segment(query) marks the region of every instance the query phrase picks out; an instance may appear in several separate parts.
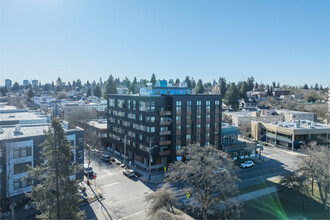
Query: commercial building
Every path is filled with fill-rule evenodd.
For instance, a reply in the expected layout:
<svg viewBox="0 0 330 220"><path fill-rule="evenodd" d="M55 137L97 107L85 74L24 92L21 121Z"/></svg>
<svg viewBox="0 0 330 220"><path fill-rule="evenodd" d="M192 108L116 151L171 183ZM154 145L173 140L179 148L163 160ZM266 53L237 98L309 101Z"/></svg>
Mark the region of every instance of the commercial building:
<svg viewBox="0 0 330 220"><path fill-rule="evenodd" d="M222 104L220 95L194 95L190 94L182 95L153 95L153 89L157 94L157 90L171 94L171 88L168 87L160 89L156 88L151 89L151 93L143 95L108 95L108 112L107 116L108 120L108 145L115 153L124 157L142 169L148 168L149 164L149 152L151 152L152 158L151 169L161 169L169 163L181 159L181 148L189 144L196 143L203 145L213 145L222 150L221 139L221 108Z"/></svg>
<svg viewBox="0 0 330 220"><path fill-rule="evenodd" d="M288 110L275 110L277 114L281 115L285 122L288 122L294 120L304 120L315 121L317 119L317 115L315 113L307 112L294 111Z"/></svg>
<svg viewBox="0 0 330 220"><path fill-rule="evenodd" d="M298 148L302 145L312 140L316 140L320 138L325 139L329 139L330 129L330 125L322 124L311 121L301 120L294 120L296 121L284 122L275 122L269 123L257 121L251 121L251 135L255 140L268 142L273 144L282 146L290 148Z"/></svg>
<svg viewBox="0 0 330 220"><path fill-rule="evenodd" d="M42 163L43 161L40 157L41 148L38 146L45 141L46 137L44 132L48 130L50 124L36 125L17 125L5 126L0 127L0 182L1 186L0 191L2 212L9 207L8 198L9 197L15 202L21 201L25 199L25 193L30 192L33 184L27 177L27 164L33 167ZM84 137L83 130L79 128L72 129L68 129L66 125L64 125L66 135L73 147L73 162L83 165L84 159ZM83 169L71 178L79 179L83 178Z"/></svg>
<svg viewBox="0 0 330 220"><path fill-rule="evenodd" d="M23 80L23 86L25 87L29 85L30 85L30 81L28 80Z"/></svg>
<svg viewBox="0 0 330 220"><path fill-rule="evenodd" d="M44 114L37 111L30 111L23 109L10 108L8 105L6 108L0 108L0 126L8 125L23 124L42 124L50 122L50 116Z"/></svg>
<svg viewBox="0 0 330 220"><path fill-rule="evenodd" d="M253 120L267 122L281 121L282 117L279 115L274 115L270 109L260 108L259 108L255 110L257 111L241 111L231 112L229 111L223 112L224 116L229 119L228 121L234 126L240 128L238 129L244 132L249 133L251 132L251 121L255 121Z"/></svg>

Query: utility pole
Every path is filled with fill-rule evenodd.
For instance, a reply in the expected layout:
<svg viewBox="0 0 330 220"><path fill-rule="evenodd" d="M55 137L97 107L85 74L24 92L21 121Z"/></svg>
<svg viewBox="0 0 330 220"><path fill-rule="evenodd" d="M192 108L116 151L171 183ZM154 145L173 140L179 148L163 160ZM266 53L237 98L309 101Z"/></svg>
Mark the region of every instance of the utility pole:
<svg viewBox="0 0 330 220"><path fill-rule="evenodd" d="M124 142L124 165L126 165L126 135L125 133Z"/></svg>

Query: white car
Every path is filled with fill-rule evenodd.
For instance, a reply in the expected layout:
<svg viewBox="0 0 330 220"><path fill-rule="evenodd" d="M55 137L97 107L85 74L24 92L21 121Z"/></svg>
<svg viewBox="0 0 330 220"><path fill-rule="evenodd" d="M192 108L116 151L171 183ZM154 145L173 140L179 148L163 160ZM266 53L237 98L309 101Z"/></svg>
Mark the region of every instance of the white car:
<svg viewBox="0 0 330 220"><path fill-rule="evenodd" d="M250 161L246 161L240 165L241 168L245 168L252 167L254 166L254 162L249 160Z"/></svg>
<svg viewBox="0 0 330 220"><path fill-rule="evenodd" d="M123 174L128 177L134 177L135 175L135 174L134 170L130 169L125 169L124 171L123 169Z"/></svg>

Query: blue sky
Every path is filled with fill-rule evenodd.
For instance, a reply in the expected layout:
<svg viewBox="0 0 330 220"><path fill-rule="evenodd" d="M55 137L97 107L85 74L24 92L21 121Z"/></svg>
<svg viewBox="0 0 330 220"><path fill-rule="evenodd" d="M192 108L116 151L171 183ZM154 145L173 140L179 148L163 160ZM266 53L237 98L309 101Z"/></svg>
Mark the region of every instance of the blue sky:
<svg viewBox="0 0 330 220"><path fill-rule="evenodd" d="M126 76L131 79L134 77L150 79L153 72L158 79L180 78L184 79L186 75L207 81L224 77L229 81L236 82L254 76L257 82L270 83L274 81L284 84L300 85L317 83L327 86L330 80L329 67L329 0L229 0L225 1L163 0L136 0L132 1L124 0L111 1L105 0L0 0L0 85L4 85L4 79L8 78L21 83L23 79L39 79L42 83L54 80L59 76L65 81L80 78L83 82L87 80L98 80L100 76L104 80L111 74L122 79Z"/></svg>

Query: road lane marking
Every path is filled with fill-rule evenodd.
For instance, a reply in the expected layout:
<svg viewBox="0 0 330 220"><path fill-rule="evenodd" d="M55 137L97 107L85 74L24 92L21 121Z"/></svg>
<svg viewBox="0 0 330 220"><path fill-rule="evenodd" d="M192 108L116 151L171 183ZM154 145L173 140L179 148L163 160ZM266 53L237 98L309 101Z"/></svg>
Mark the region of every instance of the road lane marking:
<svg viewBox="0 0 330 220"><path fill-rule="evenodd" d="M119 219L120 220L122 220L132 216L137 215L143 212L145 212L145 210L143 210L132 214Z"/></svg>
<svg viewBox="0 0 330 220"><path fill-rule="evenodd" d="M101 188L100 186L101 189L107 187L114 185L119 184L119 182L115 182L115 183L110 184L102 186Z"/></svg>

